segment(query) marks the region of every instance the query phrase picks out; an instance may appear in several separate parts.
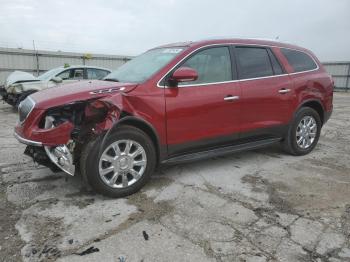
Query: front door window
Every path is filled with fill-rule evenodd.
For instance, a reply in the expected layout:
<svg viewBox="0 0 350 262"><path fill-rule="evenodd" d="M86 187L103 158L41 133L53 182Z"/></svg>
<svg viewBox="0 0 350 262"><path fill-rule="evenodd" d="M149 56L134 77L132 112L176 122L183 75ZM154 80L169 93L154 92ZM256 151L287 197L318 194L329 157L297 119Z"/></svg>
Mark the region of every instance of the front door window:
<svg viewBox="0 0 350 262"><path fill-rule="evenodd" d="M183 82L180 86L187 85L200 84L220 82L223 82L232 80L232 71L231 66L230 55L228 47L213 47L215 48L210 48L200 51L191 57L182 64L182 66L191 68L195 69L198 73L198 78L196 81L188 82Z"/></svg>

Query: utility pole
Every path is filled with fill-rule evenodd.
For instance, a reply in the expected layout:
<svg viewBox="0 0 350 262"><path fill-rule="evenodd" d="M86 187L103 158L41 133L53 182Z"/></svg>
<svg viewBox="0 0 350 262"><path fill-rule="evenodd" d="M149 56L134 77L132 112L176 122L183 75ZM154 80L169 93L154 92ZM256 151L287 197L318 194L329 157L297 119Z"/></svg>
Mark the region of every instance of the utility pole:
<svg viewBox="0 0 350 262"><path fill-rule="evenodd" d="M34 53L36 60L36 71L38 77L40 72L39 63L39 58L38 53L35 46L35 42L33 39L33 45Z"/></svg>

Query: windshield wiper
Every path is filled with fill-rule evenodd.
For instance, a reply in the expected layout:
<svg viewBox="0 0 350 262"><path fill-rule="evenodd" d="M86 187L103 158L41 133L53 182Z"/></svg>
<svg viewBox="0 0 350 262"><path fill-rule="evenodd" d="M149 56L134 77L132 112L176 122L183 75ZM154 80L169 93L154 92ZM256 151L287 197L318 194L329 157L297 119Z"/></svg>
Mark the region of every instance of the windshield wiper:
<svg viewBox="0 0 350 262"><path fill-rule="evenodd" d="M119 82L119 80L115 78L106 78L102 80L106 81L117 82Z"/></svg>

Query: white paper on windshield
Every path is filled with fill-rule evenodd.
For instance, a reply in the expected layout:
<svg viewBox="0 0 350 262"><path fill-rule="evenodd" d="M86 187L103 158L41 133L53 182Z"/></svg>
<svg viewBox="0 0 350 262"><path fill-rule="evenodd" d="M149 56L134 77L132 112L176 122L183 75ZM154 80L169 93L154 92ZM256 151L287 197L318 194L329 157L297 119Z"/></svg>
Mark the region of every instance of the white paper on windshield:
<svg viewBox="0 0 350 262"><path fill-rule="evenodd" d="M162 53L167 53L176 54L182 51L182 49L178 49L177 47L177 49L173 48L166 48L168 49L164 49Z"/></svg>

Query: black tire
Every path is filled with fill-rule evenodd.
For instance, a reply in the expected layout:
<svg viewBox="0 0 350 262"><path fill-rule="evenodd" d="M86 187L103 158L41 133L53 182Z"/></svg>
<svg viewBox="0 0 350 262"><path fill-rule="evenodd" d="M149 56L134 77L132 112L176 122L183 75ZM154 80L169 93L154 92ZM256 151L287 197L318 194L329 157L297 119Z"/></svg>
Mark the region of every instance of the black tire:
<svg viewBox="0 0 350 262"><path fill-rule="evenodd" d="M124 197L135 193L141 189L146 184L154 170L156 165L156 153L154 145L151 139L143 131L132 126L124 125L117 128L106 137L101 136L90 142L83 148L80 160L80 170L85 181L97 192L106 196L115 198ZM100 157L106 148L114 142L120 140L125 140L128 139L133 140L142 146L146 154L147 160L147 164L142 176L133 184L124 188L113 188L107 185L102 179L99 174L99 163Z"/></svg>
<svg viewBox="0 0 350 262"><path fill-rule="evenodd" d="M315 147L316 146L319 139L322 126L322 123L319 114L313 109L309 107L302 107L296 114L292 123L289 128L287 135L283 141L282 142L282 146L284 150L285 151L290 154L298 156L303 155L305 155L311 152ZM311 145L307 148L301 148L297 143L296 133L297 131L298 125L300 122L305 116L310 116L314 118L316 122L317 128L316 135L314 140Z"/></svg>

